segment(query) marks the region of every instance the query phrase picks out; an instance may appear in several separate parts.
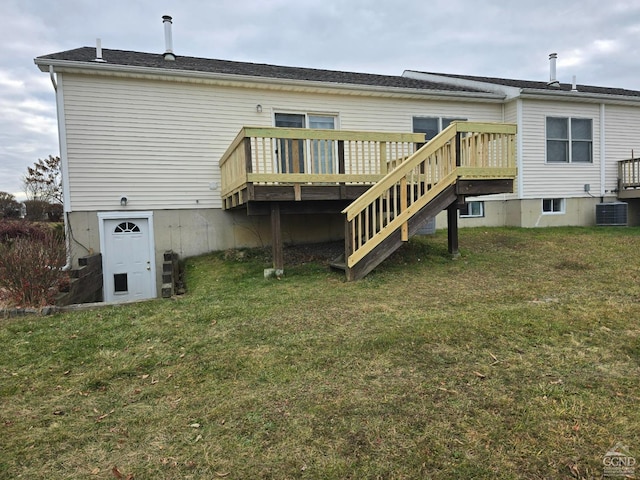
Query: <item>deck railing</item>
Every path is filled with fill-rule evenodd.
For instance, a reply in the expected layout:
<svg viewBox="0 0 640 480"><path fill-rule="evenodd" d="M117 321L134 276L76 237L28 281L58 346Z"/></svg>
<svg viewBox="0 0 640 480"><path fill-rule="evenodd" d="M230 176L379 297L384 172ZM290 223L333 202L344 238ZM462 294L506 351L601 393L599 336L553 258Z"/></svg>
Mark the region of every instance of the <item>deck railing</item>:
<svg viewBox="0 0 640 480"><path fill-rule="evenodd" d="M515 178L516 172L515 137L516 125L463 122L455 122L389 173L343 211L347 219L346 240L347 267L351 268L394 232L401 228L401 240L408 240L408 220L459 178Z"/></svg>
<svg viewBox="0 0 640 480"><path fill-rule="evenodd" d="M328 184L335 183L358 184L373 184L384 176L400 162L413 154L417 144L424 142L424 134L367 132L361 132L338 130L244 127L237 136L220 160L222 198L228 197L250 183L267 185L284 184Z"/></svg>
<svg viewBox="0 0 640 480"><path fill-rule="evenodd" d="M640 158L634 158L630 159L624 160L618 162L618 172L619 190L622 191L626 189L631 189L640 188Z"/></svg>

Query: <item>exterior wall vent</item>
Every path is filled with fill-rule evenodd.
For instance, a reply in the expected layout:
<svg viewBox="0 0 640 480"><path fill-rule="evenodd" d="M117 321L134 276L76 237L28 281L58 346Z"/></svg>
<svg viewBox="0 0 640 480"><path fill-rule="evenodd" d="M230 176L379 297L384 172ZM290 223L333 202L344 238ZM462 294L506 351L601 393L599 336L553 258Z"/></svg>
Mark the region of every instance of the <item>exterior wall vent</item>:
<svg viewBox="0 0 640 480"><path fill-rule="evenodd" d="M602 203L596 204L596 225L601 226L628 226L628 204L624 202L604 202Z"/></svg>

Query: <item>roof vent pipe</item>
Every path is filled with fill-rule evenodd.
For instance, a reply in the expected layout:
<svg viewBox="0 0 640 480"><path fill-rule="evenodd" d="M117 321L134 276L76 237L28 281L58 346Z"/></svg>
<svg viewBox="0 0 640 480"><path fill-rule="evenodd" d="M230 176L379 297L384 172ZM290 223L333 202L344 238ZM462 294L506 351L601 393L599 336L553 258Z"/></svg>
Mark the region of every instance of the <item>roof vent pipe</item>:
<svg viewBox="0 0 640 480"><path fill-rule="evenodd" d="M96 42L96 58L92 61L103 63L107 61L102 58L102 52L101 39L97 37Z"/></svg>
<svg viewBox="0 0 640 480"><path fill-rule="evenodd" d="M576 75L573 75L572 80L572 92L576 92L578 91L577 86L576 79Z"/></svg>
<svg viewBox="0 0 640 480"><path fill-rule="evenodd" d="M557 53L552 53L549 55L550 67L550 79L547 85L549 86L558 87L560 86L560 84L556 78L556 69Z"/></svg>
<svg viewBox="0 0 640 480"><path fill-rule="evenodd" d="M169 61L175 61L176 58L173 52L172 39L172 17L167 15L162 17L164 25L165 39L165 53L163 54L164 60Z"/></svg>

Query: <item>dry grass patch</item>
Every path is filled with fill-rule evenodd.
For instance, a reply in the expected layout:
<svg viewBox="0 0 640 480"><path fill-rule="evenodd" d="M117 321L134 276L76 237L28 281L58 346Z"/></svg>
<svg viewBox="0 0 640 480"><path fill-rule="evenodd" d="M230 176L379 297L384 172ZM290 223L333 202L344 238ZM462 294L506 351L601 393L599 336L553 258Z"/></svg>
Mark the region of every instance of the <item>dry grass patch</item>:
<svg viewBox="0 0 640 480"><path fill-rule="evenodd" d="M40 318L5 321L0 329L0 420L2 427L0 475L9 478L114 478L114 466L124 478L438 478L601 478L603 454L616 442L624 442L639 458L640 324L640 268L637 229L470 229L461 231L462 259L448 260L445 234L413 241L363 281L348 284L319 261L288 267L284 279L267 281L262 278L265 259L263 251L249 251L242 255L215 254L190 260L187 266L189 294L179 299Z"/></svg>

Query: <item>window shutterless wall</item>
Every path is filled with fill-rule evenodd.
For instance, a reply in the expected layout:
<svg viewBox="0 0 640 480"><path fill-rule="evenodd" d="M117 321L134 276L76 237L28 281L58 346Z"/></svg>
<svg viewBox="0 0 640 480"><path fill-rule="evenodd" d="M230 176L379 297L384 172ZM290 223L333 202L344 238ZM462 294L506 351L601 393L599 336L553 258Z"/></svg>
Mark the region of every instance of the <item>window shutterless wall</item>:
<svg viewBox="0 0 640 480"><path fill-rule="evenodd" d="M589 184L592 192L600 192L600 109L598 104L576 103L522 99L522 127L517 134L521 138L522 146L520 166L518 173L523 179L522 199L563 198L575 198L588 196L584 189L584 184ZM592 161L575 161L579 158Z"/></svg>

